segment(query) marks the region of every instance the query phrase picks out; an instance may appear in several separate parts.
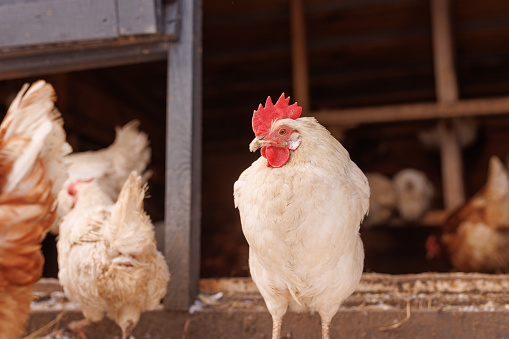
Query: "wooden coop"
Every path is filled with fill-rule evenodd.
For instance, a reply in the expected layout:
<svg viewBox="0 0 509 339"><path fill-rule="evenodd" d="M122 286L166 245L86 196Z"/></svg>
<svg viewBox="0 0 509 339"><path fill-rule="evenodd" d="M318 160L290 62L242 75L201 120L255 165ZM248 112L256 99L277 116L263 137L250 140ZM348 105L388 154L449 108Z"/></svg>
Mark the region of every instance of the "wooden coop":
<svg viewBox="0 0 509 339"><path fill-rule="evenodd" d="M167 220L165 230L172 234L165 237L169 252L165 253L174 272L174 281L183 280L173 285L177 289L169 290L165 305L169 308L186 309L198 291L198 254L200 210L201 96L201 6L199 1L91 0L66 1L58 0L38 1L9 1L0 5L0 33L0 78L3 82L5 101L11 100L23 82L44 78L53 84L59 97L58 106L62 111L70 142L75 150L96 149L110 142L114 126L121 125L134 118L138 118L151 137L154 172L150 191L156 200L152 208L152 218ZM106 70L94 75L91 70L125 66L126 65L143 65L135 72L128 67L112 73ZM95 100L103 108L92 107ZM129 96L131 100L119 99L118 96ZM143 76L145 72L151 72L150 76ZM114 101L125 100L122 105Z"/></svg>
<svg viewBox="0 0 509 339"><path fill-rule="evenodd" d="M431 235L439 235L446 216L484 186L489 158L497 154L505 163L509 148L509 4L504 0L234 0L202 1L194 0L13 0L0 3L0 102L6 106L23 83L42 78L54 85L70 143L76 151L100 149L112 143L115 127L137 118L151 140L152 154L150 187L145 209L163 230L159 235L172 276L163 308L144 314L133 335L139 338L268 338L272 320L248 275L248 248L232 198L233 182L260 155L250 153L252 111L269 96L276 99L283 92L303 106L303 115L315 117L339 139L362 170L392 177L403 168L415 168L425 173L435 189L427 212L417 220L407 221L395 214L377 226L360 228L366 254L365 273L357 290L344 304L332 322L331 337L360 338L508 338L509 280L506 275L451 273L452 267L445 258L427 259L425 241ZM288 338L313 338L319 335L320 323L316 315L287 313L282 332ZM52 321L66 306L35 310L27 328L29 333ZM54 237L45 240L46 277L56 277ZM107 319L89 329L89 338L105 338L104 333L119 335L115 324ZM52 280L44 280L37 286L37 292L48 293L61 288ZM198 294L204 309L192 314L187 311ZM466 143L462 135L465 120L471 133ZM81 318L79 311L68 311L67 320ZM423 142L421 134L433 135L433 145ZM221 291L221 300L212 299Z"/></svg>

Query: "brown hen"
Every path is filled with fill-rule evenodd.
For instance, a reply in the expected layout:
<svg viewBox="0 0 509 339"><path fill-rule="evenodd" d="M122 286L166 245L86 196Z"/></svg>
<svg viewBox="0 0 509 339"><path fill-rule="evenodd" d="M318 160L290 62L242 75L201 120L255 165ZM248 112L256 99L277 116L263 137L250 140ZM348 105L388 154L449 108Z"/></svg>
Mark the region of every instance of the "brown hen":
<svg viewBox="0 0 509 339"><path fill-rule="evenodd" d="M52 86L43 81L38 81L29 88L28 84L24 85L12 103L0 127L0 338L18 338L21 334L29 314L32 297L32 285L38 281L42 273L44 258L40 250L41 242L54 220L56 208L56 197L67 175L61 158L72 150L66 142L60 114L54 106L56 97Z"/></svg>
<svg viewBox="0 0 509 339"><path fill-rule="evenodd" d="M458 270L468 272L509 272L509 176L499 158L493 156L490 160L486 185L466 203L450 215L444 225L443 234L441 239L452 265Z"/></svg>

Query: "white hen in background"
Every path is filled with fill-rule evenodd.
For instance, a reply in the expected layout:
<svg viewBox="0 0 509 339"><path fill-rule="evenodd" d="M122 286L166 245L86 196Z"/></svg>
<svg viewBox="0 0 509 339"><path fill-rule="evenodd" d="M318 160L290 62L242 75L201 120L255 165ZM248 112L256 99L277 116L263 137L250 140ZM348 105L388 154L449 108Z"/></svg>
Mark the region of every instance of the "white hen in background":
<svg viewBox="0 0 509 339"><path fill-rule="evenodd" d="M424 172L412 168L408 168L400 171L393 176L393 185L397 200L397 210L402 218L408 221L415 221L422 217L426 211L430 208L431 203L434 193L434 189L432 184L429 180Z"/></svg>
<svg viewBox="0 0 509 339"><path fill-rule="evenodd" d="M69 167L69 178L65 183L58 197L59 202L57 218L52 226L51 232L58 235L58 228L62 218L71 210L73 203L73 199L68 193L69 184L81 180L88 180L93 179L103 192L115 202L121 189L131 172L143 173L150 161L151 155L148 138L146 134L138 130L139 125L139 121L134 120L121 127L123 128L116 127L116 137L113 143L107 148L96 151L79 152L70 154L66 156L65 160ZM147 177L149 173L143 176Z"/></svg>
<svg viewBox="0 0 509 339"><path fill-rule="evenodd" d="M371 190L369 212L362 225L367 227L379 225L388 220L392 215L396 209L396 194L393 187L393 183L390 178L379 173L370 172L366 174Z"/></svg>

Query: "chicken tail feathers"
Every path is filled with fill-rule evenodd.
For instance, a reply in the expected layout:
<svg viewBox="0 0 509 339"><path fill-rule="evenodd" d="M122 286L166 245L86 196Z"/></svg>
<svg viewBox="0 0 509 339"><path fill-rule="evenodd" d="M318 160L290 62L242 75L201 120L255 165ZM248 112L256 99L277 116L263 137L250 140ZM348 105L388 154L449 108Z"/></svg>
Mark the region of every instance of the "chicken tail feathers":
<svg viewBox="0 0 509 339"><path fill-rule="evenodd" d="M2 177L0 185L3 192L12 191L27 176L38 156L42 158L46 167L48 179L52 181L55 188L51 191L55 194L66 178L66 170L62 163L62 157L71 151L70 145L65 142L65 133L62 127L63 123L59 111L53 106L56 98L53 86L41 80L30 86L26 83L13 101L0 127L0 173Z"/></svg>
<svg viewBox="0 0 509 339"><path fill-rule="evenodd" d="M143 203L147 189L147 185L142 183L142 177L133 171L125 183L121 191L118 199L112 211L111 222L106 232L112 247L123 253L135 254L142 251L148 246L153 245L154 235L153 227L149 217L145 212L143 207Z"/></svg>
<svg viewBox="0 0 509 339"><path fill-rule="evenodd" d="M486 187L489 197L495 200L507 197L509 194L509 176L507 171L502 163L498 157L492 156L490 159L488 171L488 175Z"/></svg>
<svg viewBox="0 0 509 339"><path fill-rule="evenodd" d="M133 120L122 127L116 127L116 136L114 142L108 149L111 149L113 154L119 154L120 156L115 159L115 167L122 169L128 169L128 173L126 173L126 177L130 171L135 171L141 174L144 172L151 158L151 149L149 146L149 141L146 133L139 131L140 122L137 120Z"/></svg>

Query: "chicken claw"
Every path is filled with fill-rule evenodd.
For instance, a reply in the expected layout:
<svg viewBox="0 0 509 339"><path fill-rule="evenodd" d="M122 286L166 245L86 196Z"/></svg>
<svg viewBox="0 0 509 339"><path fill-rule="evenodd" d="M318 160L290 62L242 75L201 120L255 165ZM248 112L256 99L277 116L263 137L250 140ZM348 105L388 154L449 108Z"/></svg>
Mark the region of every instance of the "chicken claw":
<svg viewBox="0 0 509 339"><path fill-rule="evenodd" d="M87 319L83 319L81 320L73 321L68 324L67 327L69 329L73 332L79 335L81 339L87 339L85 327L91 324L91 321Z"/></svg>

